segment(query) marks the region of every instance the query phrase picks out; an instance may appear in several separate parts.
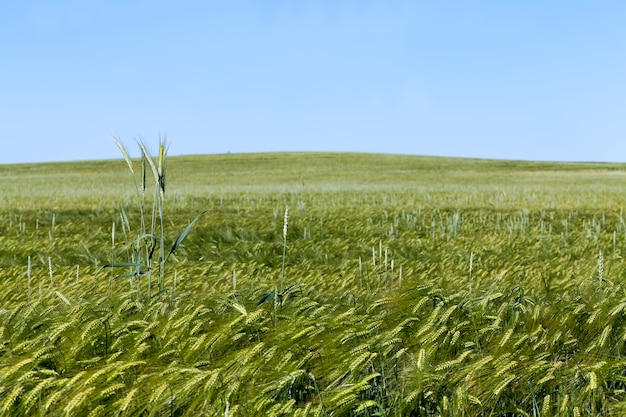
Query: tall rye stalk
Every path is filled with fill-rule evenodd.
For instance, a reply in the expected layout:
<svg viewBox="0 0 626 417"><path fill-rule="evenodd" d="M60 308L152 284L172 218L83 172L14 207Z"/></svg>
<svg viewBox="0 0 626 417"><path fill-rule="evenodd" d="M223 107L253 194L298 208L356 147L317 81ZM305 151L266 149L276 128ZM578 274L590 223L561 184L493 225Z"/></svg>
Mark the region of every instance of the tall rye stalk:
<svg viewBox="0 0 626 417"><path fill-rule="evenodd" d="M164 164L167 151L165 140L160 140L159 145L159 153L157 165L155 165L152 157L145 146L142 142L138 142L142 155L142 184L143 194L145 194L145 180L146 172L145 165L147 163L153 175L155 184L151 221L151 230L149 234L152 240L152 244L147 255L148 265L152 265L157 236L159 240L159 264L158 287L159 294L164 290L164 266L165 262L164 247L164 226L163 217L165 190L165 173ZM150 297L152 286L152 268L147 271L148 277L148 293Z"/></svg>
<svg viewBox="0 0 626 417"><path fill-rule="evenodd" d="M470 254L469 267L469 292L471 295L472 291L472 275L473 267L474 255L473 250Z"/></svg>
<svg viewBox="0 0 626 417"><path fill-rule="evenodd" d="M31 298L31 273L32 269L31 268L31 258L32 257L28 256L28 267L27 271L28 287L28 304L30 304Z"/></svg>
<svg viewBox="0 0 626 417"><path fill-rule="evenodd" d="M288 219L289 213L289 206L286 206L284 217L283 236L283 252L282 263L281 280L280 293L282 293L284 289L285 267L286 252L287 244Z"/></svg>
<svg viewBox="0 0 626 417"><path fill-rule="evenodd" d="M147 281L147 298L152 297L152 281L155 265L158 265L157 285L159 295L166 291L165 286L165 263L189 232L202 213L195 218L178 237L166 256L165 251L164 208L165 196L165 165L167 153L167 144L164 138L159 141L159 151L156 162L142 141L137 142L141 152L141 183L138 184L132 160L119 138L113 137L114 142L120 150L130 170L134 180L139 202L140 224L139 236L133 241L129 262L112 262L104 267L126 267L131 268L130 272L115 277L114 279L129 278L139 279L141 275L146 275ZM147 185L147 175L148 169L153 174L154 182L154 188L150 218L150 230L147 229L146 215ZM155 253L158 246L158 259L155 259ZM137 287L139 293L141 288L138 280ZM127 217L123 211L123 218Z"/></svg>

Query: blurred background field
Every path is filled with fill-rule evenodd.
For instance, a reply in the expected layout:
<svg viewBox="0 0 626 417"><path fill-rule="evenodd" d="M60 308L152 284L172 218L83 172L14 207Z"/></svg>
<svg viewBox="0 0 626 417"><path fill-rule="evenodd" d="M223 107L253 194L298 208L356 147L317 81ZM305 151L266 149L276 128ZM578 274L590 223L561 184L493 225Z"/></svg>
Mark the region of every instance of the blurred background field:
<svg viewBox="0 0 626 417"><path fill-rule="evenodd" d="M174 200L178 197L210 198L223 194L260 193L264 195L294 193L305 194L341 192L361 192L365 195L382 192L395 193L397 198L407 199L406 191L417 205L428 206L454 205L459 208L466 207L520 208L617 207L621 205L621 189L625 165L614 163L564 163L508 161L370 154L296 153L269 153L265 154L231 154L173 157L168 158L168 192ZM30 204L39 209L79 204L116 205L121 199L134 197L133 182L122 160L0 165L0 180L1 202L4 208L24 208Z"/></svg>

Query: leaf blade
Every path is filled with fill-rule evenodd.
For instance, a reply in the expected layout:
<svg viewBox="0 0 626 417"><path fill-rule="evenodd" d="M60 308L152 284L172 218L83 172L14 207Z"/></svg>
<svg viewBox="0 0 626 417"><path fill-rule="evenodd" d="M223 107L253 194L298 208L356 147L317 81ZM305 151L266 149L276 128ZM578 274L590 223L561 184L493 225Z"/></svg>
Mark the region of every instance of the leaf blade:
<svg viewBox="0 0 626 417"><path fill-rule="evenodd" d="M188 234L193 226L202 215L206 213L206 211L204 211L194 218L189 224L177 238L172 246L165 259L165 263L173 253L182 242Z"/></svg>

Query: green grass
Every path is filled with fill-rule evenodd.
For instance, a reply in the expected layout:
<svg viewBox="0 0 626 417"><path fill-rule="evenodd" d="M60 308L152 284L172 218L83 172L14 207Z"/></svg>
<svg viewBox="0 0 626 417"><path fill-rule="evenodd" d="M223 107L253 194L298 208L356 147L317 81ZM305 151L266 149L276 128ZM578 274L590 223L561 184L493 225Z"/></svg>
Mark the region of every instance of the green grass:
<svg viewBox="0 0 626 417"><path fill-rule="evenodd" d="M518 162L390 155L320 154L238 154L168 158L163 233L167 250L198 213L204 212L164 267L163 282L148 291L146 276L113 280L119 272L102 266L131 260L141 221L134 180L123 160L71 163L0 166L0 415L180 416L184 415L417 416L587 416L622 415L626 409L626 291L625 281L626 217L624 211L626 172L625 164ZM290 211L286 240L283 224L286 205ZM122 226L122 212L127 213L129 230ZM115 244L110 238L115 223Z"/></svg>

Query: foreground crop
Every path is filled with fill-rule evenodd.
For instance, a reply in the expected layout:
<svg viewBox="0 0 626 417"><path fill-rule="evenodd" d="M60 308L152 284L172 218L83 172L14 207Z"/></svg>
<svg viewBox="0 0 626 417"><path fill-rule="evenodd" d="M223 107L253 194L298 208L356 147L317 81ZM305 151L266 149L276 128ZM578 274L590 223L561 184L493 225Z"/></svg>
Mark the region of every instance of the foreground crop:
<svg viewBox="0 0 626 417"><path fill-rule="evenodd" d="M100 268L114 257L121 258L129 246L109 242L112 221L122 230L118 208L105 199L100 207L56 206L34 211L21 207L3 210L0 219L2 278L0 282L0 411L5 415L302 415L486 416L491 415L621 415L626 407L626 290L623 279L626 224L615 194L604 188L604 203L594 208L594 192L578 194L576 203L568 203L570 187L594 187L592 174L571 183L529 184L530 192L501 183L495 192L471 185L451 193L455 181L441 182L441 191L418 192L416 188L362 190L355 186L329 190L223 192L209 196L183 195L166 209L166 222L179 232L199 211L208 210L182 244L163 280L167 291L146 297L145 277L115 280L112 271ZM290 207L287 237L283 217L285 205ZM124 203L132 224L139 214ZM542 197L542 186L552 191L550 198ZM30 277L26 261L32 257Z"/></svg>

